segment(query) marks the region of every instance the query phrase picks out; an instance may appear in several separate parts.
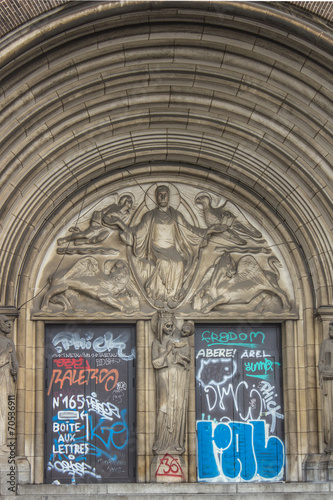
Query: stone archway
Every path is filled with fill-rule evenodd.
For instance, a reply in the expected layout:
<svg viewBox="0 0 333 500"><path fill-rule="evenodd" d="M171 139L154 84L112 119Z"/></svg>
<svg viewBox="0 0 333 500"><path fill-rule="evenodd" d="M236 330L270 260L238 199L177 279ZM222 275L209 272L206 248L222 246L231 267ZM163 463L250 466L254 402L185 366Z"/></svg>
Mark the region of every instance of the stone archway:
<svg viewBox="0 0 333 500"><path fill-rule="evenodd" d="M18 431L18 454L28 457L39 471L42 450L35 432L23 429L38 427L43 418L36 402L41 393L35 356L43 352L43 328L31 321L32 298L39 292L36 288L38 268L63 225L109 190L135 180L139 183L150 174L154 180L170 176L187 179L199 186L204 183L217 184L220 196L232 195L268 228L289 264L299 308L299 319L284 322L286 375L291 384L284 393L291 412L287 431L290 454L288 478L301 481L301 463L307 453L318 453L322 448L316 378L318 348L332 313L332 209L330 124L332 39L330 30L318 19L314 20L273 6L197 2L180 7L178 3L112 5L103 2L92 5L69 5L31 24L28 33L22 28L4 40L1 55L2 76L3 128L1 155L3 179L3 205L1 210L2 244L1 302L3 310L19 314L16 331L17 344L23 372L19 381L18 406L21 425ZM40 472L34 472L31 481L41 482Z"/></svg>

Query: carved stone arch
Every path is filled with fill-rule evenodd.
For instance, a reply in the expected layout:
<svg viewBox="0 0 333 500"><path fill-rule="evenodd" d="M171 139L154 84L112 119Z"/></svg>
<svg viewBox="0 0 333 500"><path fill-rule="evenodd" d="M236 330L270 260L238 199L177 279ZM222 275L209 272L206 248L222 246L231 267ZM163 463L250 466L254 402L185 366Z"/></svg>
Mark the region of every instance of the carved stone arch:
<svg viewBox="0 0 333 500"><path fill-rule="evenodd" d="M118 201L123 192L142 193L142 198L146 187L152 185L152 178L157 184L174 183L187 189L191 195L194 203L195 195L203 191L209 192L215 200L231 200L243 211L253 224L265 231L265 235L270 235L272 246L276 245L280 252L273 251L273 255L280 254L284 263L293 293L294 306L291 315L282 313L278 320L283 322L284 352L283 356L286 361L291 355L297 357L295 339L300 336L304 337L304 324L308 333L312 331L312 316L306 312L314 309L312 288L302 250L290 229L272 208L259 194L229 176L212 174L204 168L194 167L188 164L169 162L163 164L163 174L161 174L161 164L158 162L149 164L149 175L147 175L148 166L144 164L126 168L121 173L105 175L97 183L98 189L89 184L67 199L57 211L53 211L47 225L49 232L42 231L37 235L33 246L40 249L36 254L32 252L26 263L25 275L29 275L30 287L20 287L21 297L30 290L41 294L21 307L19 327L29 335L41 337L43 330L41 320L52 319L52 313L37 311L48 286L45 279L53 272L55 266L62 265L62 255L57 256L58 261L54 262L58 239L69 234L68 229L77 220L80 213L84 213L89 209L90 217L94 210L106 205L105 200L114 202ZM292 384L307 383L307 378L315 374L315 367L308 366L307 372L296 376L289 362L285 361L285 378ZM287 385L285 392L285 415L287 423L295 420L295 410L292 402L296 396L295 389ZM300 442L297 437L297 430L287 427L286 442L294 445L293 452L299 449ZM114 303L111 318L125 318L127 313L121 310ZM142 314L137 310L128 317L135 319L151 317L152 308ZM35 332L32 324L27 328L26 318L32 315L37 320ZM88 259L90 264L96 259L96 255L89 256L77 255L77 260ZM288 469L289 477L296 477L298 469ZM89 217L82 221L78 219L78 226L86 227ZM217 320L223 312L223 308L212 315ZM119 256L103 256L103 261L110 258L114 262ZM44 280L37 281L44 269ZM66 314L63 318L67 320L74 317ZM24 448L24 436L19 445ZM254 317L264 317L258 312ZM302 425L309 425L306 418ZM315 415L315 410L311 416L312 422ZM58 311L58 319L63 316ZM39 414L37 421L43 417ZM140 290L136 289L136 293L140 294ZM53 267L48 267L51 261ZM238 260L242 257L239 253Z"/></svg>

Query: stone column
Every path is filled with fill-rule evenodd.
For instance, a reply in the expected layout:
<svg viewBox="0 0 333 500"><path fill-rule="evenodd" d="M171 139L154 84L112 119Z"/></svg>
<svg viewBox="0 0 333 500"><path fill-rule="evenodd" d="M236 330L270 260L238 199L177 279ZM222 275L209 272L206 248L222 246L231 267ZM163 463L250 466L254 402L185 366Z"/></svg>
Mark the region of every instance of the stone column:
<svg viewBox="0 0 333 500"><path fill-rule="evenodd" d="M14 342L8 335L12 332L12 323L6 315L0 313L0 392L1 396L0 401L0 495L11 495L16 493L17 472L16 467L16 384L19 365L18 364Z"/></svg>

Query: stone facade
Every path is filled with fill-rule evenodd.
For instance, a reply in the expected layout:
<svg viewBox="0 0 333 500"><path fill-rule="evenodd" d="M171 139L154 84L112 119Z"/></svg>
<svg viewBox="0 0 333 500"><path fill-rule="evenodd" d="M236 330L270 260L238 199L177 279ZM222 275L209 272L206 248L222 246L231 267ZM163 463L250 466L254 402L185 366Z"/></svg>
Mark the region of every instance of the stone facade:
<svg viewBox="0 0 333 500"><path fill-rule="evenodd" d="M321 346L333 318L332 161L332 33L330 23L279 5L250 3L150 2L81 2L56 9L3 37L0 54L1 142L1 191L0 226L2 230L0 312L14 320L13 336L19 364L16 400L16 433L17 481L39 485L45 481L45 333L48 324L106 324L136 324L136 482L154 482L158 449L179 456L177 468L183 471L182 481L197 482L195 335L186 334L186 324L277 324L281 335L284 414L285 481L318 480L320 465L326 457L318 367ZM185 434L163 447L156 441L165 405L167 417L180 419L173 431ZM153 316L165 310L174 318L168 341L152 324ZM181 381L174 392L161 386L172 377ZM185 414L177 405L177 399L184 398Z"/></svg>

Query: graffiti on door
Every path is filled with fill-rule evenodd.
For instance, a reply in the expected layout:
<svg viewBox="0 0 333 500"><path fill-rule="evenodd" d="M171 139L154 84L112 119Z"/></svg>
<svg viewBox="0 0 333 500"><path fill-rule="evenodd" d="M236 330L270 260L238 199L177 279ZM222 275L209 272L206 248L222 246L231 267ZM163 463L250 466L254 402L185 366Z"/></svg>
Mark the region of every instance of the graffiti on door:
<svg viewBox="0 0 333 500"><path fill-rule="evenodd" d="M284 479L284 421L282 397L281 356L279 327L272 325L251 326L231 325L209 325L204 327L199 325L196 330L196 412L198 448L198 480L218 482L237 481L276 481Z"/></svg>
<svg viewBox="0 0 333 500"><path fill-rule="evenodd" d="M90 328L83 325L76 325L64 328L60 325L47 325L46 336L46 352L47 356L46 371L46 482L57 480L63 483L129 481L134 480L133 448L134 444L134 366L135 356L133 327L122 325L95 325Z"/></svg>

